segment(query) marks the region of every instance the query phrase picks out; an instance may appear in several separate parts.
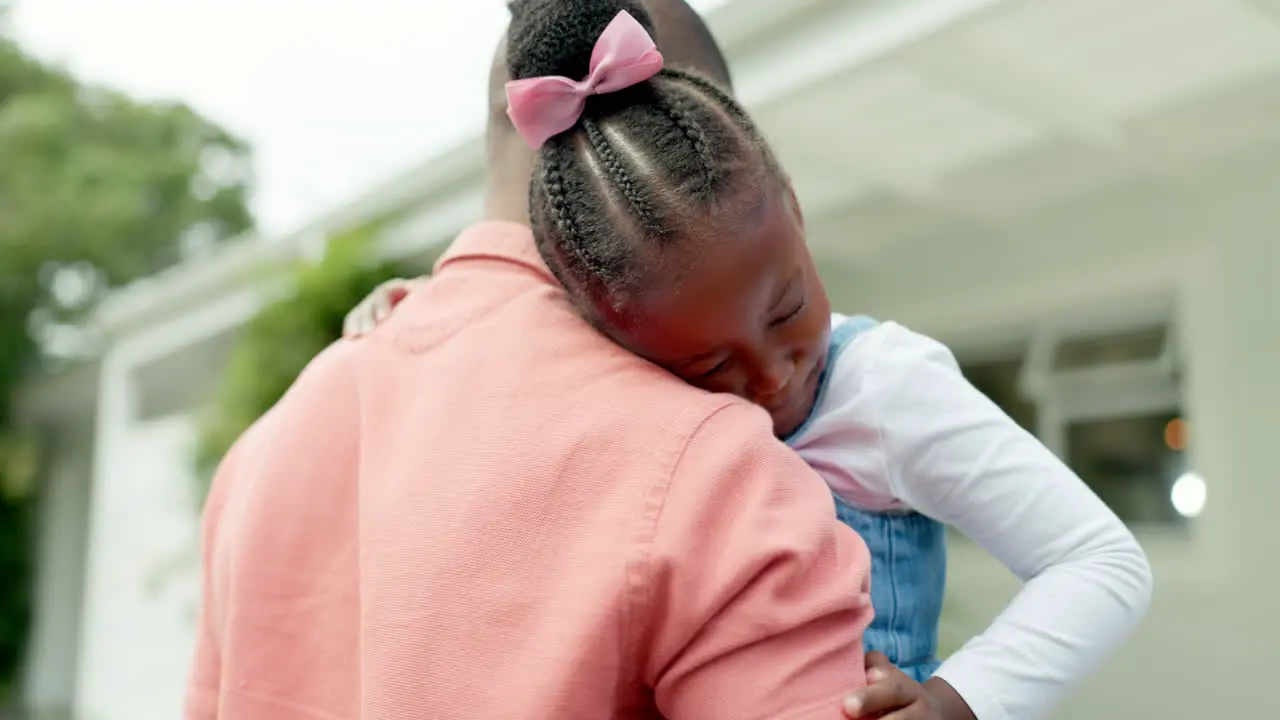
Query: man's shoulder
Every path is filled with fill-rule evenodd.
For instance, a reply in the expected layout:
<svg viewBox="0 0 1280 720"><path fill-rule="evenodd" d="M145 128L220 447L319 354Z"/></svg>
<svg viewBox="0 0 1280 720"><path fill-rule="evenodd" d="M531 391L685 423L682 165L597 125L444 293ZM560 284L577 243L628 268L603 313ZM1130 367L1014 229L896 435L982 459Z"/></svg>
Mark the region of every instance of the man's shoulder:
<svg viewBox="0 0 1280 720"><path fill-rule="evenodd" d="M683 437L689 436L714 416L731 407L755 408L763 415L764 411L735 396L708 392L692 386L660 368L619 348L602 350L595 358L596 353L588 353L576 359L581 369L578 374L580 381L567 380L563 388L576 404L600 408L610 419L607 425L618 427L634 427L636 423L648 423L658 432Z"/></svg>
<svg viewBox="0 0 1280 720"><path fill-rule="evenodd" d="M271 435L278 442L285 436L305 435L315 432L317 428L331 428L337 433L340 421L349 421L358 417L358 359L363 350L358 343L341 340L325 348L310 360L277 402L254 423L246 434Z"/></svg>
<svg viewBox="0 0 1280 720"><path fill-rule="evenodd" d="M682 468L697 475L738 470L739 451L745 447L758 451L775 442L772 421L767 412L758 406L733 395L710 393L687 384L661 370L651 372L638 370L634 373L617 373L605 383L616 383L617 391L626 394L612 401L595 420L583 423L583 438L622 458L631 458L627 463L648 464L671 477ZM587 398L583 406L598 407L593 398Z"/></svg>
<svg viewBox="0 0 1280 720"><path fill-rule="evenodd" d="M299 388L314 385L323 386L326 393L333 392L339 388L351 386L354 379L359 357L363 354L362 344L343 339L336 341L319 352L306 364L285 396L286 398Z"/></svg>
<svg viewBox="0 0 1280 720"><path fill-rule="evenodd" d="M506 369L519 395L535 390L552 408L556 416L564 418L565 428L573 427L580 437L605 448L625 448L636 457L661 458L665 449L679 455L692 437L736 425L742 413L730 412L731 420L719 420L727 408L742 409L746 415L760 420L766 436L772 436L767 412L733 395L711 393L692 386L676 376L630 352L573 317L560 324L558 330L525 343L523 348L509 356Z"/></svg>

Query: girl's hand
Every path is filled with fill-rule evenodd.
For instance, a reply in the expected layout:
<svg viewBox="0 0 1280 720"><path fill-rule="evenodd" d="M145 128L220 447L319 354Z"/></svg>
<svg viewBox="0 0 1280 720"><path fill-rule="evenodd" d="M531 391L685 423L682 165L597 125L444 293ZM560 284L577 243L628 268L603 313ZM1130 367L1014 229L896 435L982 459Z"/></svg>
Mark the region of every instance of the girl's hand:
<svg viewBox="0 0 1280 720"><path fill-rule="evenodd" d="M910 720L955 720L974 717L971 711L955 691L941 679L932 678L922 686L891 663L883 653L871 652L866 657L867 686L846 698L843 709L846 716L851 719Z"/></svg>
<svg viewBox="0 0 1280 720"><path fill-rule="evenodd" d="M367 297L356 306L345 318L343 332L344 337L351 339L359 338L371 332L389 317L393 309L410 293L410 282L403 279L395 279L382 283Z"/></svg>

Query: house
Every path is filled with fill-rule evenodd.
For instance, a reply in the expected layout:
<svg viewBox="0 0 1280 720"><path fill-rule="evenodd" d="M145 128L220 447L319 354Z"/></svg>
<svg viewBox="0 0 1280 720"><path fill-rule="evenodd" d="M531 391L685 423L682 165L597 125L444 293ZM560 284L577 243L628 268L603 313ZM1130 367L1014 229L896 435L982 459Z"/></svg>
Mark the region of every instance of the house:
<svg viewBox="0 0 1280 720"><path fill-rule="evenodd" d="M948 342L978 385L1077 469L1134 529L1150 554L1158 585L1150 615L1131 643L1056 715L1063 718L1124 717L1200 718L1264 708L1279 631L1268 608L1280 600L1271 533L1280 499L1273 421L1279 407L1280 204L1280 0L1080 0L1053 3L1030 0L730 0L710 17L733 62L738 90L791 173L804 206L809 236L836 308L894 318ZM198 581L193 548L196 518L189 477L193 414L216 381L238 328L281 288L255 269L321 248L327 235L395 207L412 211L382 239L387 255L409 256L445 242L479 212L481 155L478 137L288 239L245 239L200 264L180 267L121 291L104 302L91 322L103 349L98 359L32 383L24 397L25 420L52 442L43 495L37 615L24 696L38 717L145 720L176 717L190 644ZM952 646L983 628L1017 587L1008 573L974 544L958 537L953 543L945 636Z"/></svg>

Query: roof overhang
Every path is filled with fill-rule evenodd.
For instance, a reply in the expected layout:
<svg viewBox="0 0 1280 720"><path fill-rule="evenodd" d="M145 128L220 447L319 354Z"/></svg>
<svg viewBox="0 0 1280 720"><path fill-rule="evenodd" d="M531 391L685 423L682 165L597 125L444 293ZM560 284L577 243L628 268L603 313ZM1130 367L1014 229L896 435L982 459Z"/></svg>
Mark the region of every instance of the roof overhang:
<svg viewBox="0 0 1280 720"><path fill-rule="evenodd" d="M1280 25L1280 0L1186 0L1175 3L1118 3L1108 0L927 2L913 13L908 2L854 3L827 16L831 38L825 51L815 49L826 31L812 31L812 65L828 71L778 68L804 78L752 104L753 112L794 181L805 206L814 251L830 261L872 266L883 252L918 254L918 247L1003 235L1026 238L1028 229L1067 223L1080 231L1117 214L1181 212L1196 205L1238 201L1280 181ZM849 34L842 50L834 17L866 12L861 35Z"/></svg>

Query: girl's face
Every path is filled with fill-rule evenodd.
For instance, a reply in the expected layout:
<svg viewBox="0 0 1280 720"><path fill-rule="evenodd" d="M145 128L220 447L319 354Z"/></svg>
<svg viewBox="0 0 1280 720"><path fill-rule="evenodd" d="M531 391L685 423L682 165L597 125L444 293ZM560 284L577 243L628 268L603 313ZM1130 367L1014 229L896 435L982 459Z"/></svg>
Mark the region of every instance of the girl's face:
<svg viewBox="0 0 1280 720"><path fill-rule="evenodd" d="M805 242L803 223L796 199L789 186L773 184L743 212L722 223L711 219L695 237L677 238L655 261L645 290L623 310L624 315L601 312L610 335L622 345L704 390L736 394L769 410L778 437L792 433L808 416L816 398L818 383L826 358L830 321L830 305Z"/></svg>

